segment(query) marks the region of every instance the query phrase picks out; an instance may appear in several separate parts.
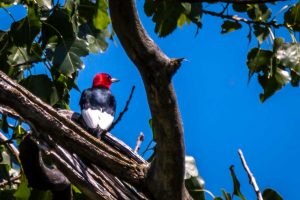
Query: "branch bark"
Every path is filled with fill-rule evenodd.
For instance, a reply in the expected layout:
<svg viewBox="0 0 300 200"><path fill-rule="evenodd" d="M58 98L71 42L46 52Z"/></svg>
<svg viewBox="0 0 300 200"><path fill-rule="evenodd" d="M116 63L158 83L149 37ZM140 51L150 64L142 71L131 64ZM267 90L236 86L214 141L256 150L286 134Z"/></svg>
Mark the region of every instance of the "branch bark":
<svg viewBox="0 0 300 200"><path fill-rule="evenodd" d="M153 195L155 199L186 199L190 198L185 189L184 184L184 156L185 154L182 123L173 86L171 82L172 77L181 64L180 60L176 59L172 60L165 55L148 35L142 25L138 16L134 0L124 0L120 1L110 0L109 5L113 28L117 35L128 56L134 63L138 69L142 77L146 91L153 121L153 128L157 136L156 157L152 164L147 178L148 182L147 187Z"/></svg>
<svg viewBox="0 0 300 200"><path fill-rule="evenodd" d="M74 123L60 114L51 107L44 103L18 84L13 81L2 72L0 70L0 104L13 108L24 120L28 122L35 132L40 133L41 134L36 136L46 139L48 135L51 136L56 143L62 146L71 153L75 153L84 159L110 172L114 175L122 179L135 186L139 186L142 184L148 169L147 164L139 164L135 161L128 158L104 143L104 142L97 140Z"/></svg>

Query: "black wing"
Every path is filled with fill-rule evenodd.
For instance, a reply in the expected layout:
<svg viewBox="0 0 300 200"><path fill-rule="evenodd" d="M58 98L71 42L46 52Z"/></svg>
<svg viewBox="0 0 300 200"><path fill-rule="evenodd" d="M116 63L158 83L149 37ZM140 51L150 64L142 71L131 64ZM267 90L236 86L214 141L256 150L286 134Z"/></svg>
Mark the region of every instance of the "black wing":
<svg viewBox="0 0 300 200"><path fill-rule="evenodd" d="M101 109L102 111L114 116L116 109L116 102L114 97L109 89L104 88L100 87L102 88L90 88L83 91L81 97L79 104L81 108L81 110L90 108L91 109Z"/></svg>

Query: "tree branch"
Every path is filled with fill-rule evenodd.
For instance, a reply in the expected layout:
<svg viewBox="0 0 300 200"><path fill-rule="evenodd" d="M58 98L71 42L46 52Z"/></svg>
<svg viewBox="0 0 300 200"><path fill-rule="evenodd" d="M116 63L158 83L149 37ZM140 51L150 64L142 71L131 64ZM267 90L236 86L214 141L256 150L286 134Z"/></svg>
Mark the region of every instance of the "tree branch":
<svg viewBox="0 0 300 200"><path fill-rule="evenodd" d="M121 43L127 54L137 67L142 77L146 91L152 117L153 121L153 128L157 137L156 156L154 161L151 165L147 179L149 191L153 194L155 199L188 199L189 197L184 187L184 158L185 154L182 123L173 86L171 82L172 77L181 64L180 60L170 59L163 53L146 32L141 23L136 9L135 0L123 0L121 1L109 0L109 6L113 27Z"/></svg>
<svg viewBox="0 0 300 200"><path fill-rule="evenodd" d="M115 126L115 125L119 123L119 122L122 118L125 113L127 112L128 108L129 105L133 95L135 88L135 86L133 86L130 93L129 97L126 102L125 106L122 112L120 113L119 114L117 118L112 124L109 128L108 131L112 130Z"/></svg>
<svg viewBox="0 0 300 200"><path fill-rule="evenodd" d="M223 19L228 19L237 22L242 22L249 25L263 25L269 27L274 27L276 28L284 26L283 24L277 24L275 20L269 21L270 22L265 22L250 20L245 18L239 17L236 15L231 15L225 14L222 12L218 13L218 12L211 11L203 9L202 8L202 13L205 14L207 14L213 16L219 17Z"/></svg>
<svg viewBox="0 0 300 200"><path fill-rule="evenodd" d="M41 134L36 137L47 138L48 135L51 136L56 143L62 146L67 150L78 155L82 158L110 172L114 175L129 182L130 184L140 186L144 179L147 168L147 164L139 164L133 160L129 159L117 151L105 144L104 142L97 140L74 123L61 115L55 110L38 99L25 89L13 81L2 72L0 70L0 104L11 107L20 115L21 115L28 124L38 133Z"/></svg>
<svg viewBox="0 0 300 200"><path fill-rule="evenodd" d="M250 169L247 164L242 151L243 150L239 149L238 152L240 158L243 166L248 176L250 184L252 185L257 197L257 200L263 200L263 198L258 186L256 182L255 178L250 170Z"/></svg>
<svg viewBox="0 0 300 200"><path fill-rule="evenodd" d="M218 2L227 3L244 4L252 4L269 3L279 2L288 1L286 0L182 0L180 2L198 3L200 2L207 3L213 3ZM175 1L177 0L172 0Z"/></svg>
<svg viewBox="0 0 300 200"><path fill-rule="evenodd" d="M139 150L142 143L144 139L144 135L143 132L140 132L140 133L137 140L136 145L135 149L134 147L134 152L137 153L138 153Z"/></svg>

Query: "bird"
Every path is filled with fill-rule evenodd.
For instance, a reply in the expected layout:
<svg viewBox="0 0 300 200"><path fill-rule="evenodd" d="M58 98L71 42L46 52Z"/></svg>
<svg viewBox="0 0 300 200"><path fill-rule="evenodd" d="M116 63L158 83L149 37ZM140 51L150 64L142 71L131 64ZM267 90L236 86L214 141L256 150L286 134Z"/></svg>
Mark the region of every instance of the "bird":
<svg viewBox="0 0 300 200"><path fill-rule="evenodd" d="M84 122L87 129L96 137L100 138L103 132L107 131L112 124L114 119L114 117L116 110L116 102L115 98L110 89L112 83L118 82L119 80L115 78L112 78L109 74L105 73L99 73L94 76L93 80L92 87L84 90L81 95L79 103L81 111L81 116Z"/></svg>

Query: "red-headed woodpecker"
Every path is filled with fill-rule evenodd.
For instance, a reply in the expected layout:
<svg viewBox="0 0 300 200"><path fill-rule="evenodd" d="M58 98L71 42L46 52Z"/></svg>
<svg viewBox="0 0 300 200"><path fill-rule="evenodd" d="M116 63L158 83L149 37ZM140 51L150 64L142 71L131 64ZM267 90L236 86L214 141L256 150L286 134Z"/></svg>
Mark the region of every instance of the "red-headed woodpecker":
<svg viewBox="0 0 300 200"><path fill-rule="evenodd" d="M110 90L110 87L112 83L119 81L118 79L113 78L109 75L105 73L100 73L95 75L93 82L92 87L87 89L83 91L79 104L81 109L81 114L84 121L87 127L92 130L92 132L98 134L95 136L99 137L102 132L110 127L113 121L116 109L116 104L115 99L113 95Z"/></svg>

